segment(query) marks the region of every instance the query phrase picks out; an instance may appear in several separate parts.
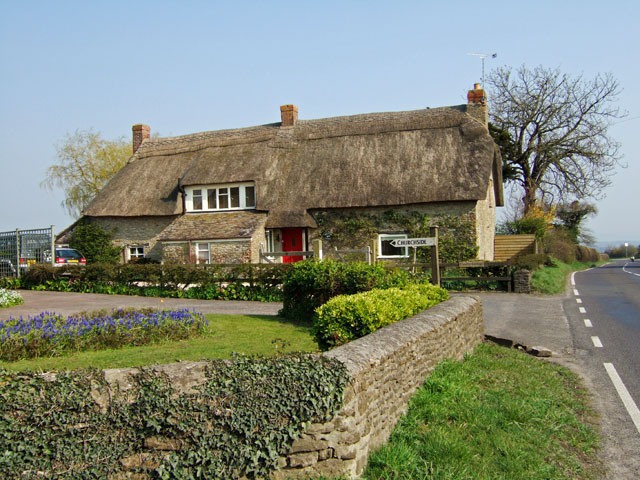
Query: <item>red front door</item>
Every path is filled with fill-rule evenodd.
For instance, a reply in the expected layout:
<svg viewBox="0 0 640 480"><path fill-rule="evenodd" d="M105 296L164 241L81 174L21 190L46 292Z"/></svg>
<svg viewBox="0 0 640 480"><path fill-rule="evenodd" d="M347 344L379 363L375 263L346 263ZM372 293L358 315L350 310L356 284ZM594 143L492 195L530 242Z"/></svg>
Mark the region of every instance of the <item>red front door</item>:
<svg viewBox="0 0 640 480"><path fill-rule="evenodd" d="M303 251L303 228L287 228L282 230L282 252L290 252ZM283 256L283 263L291 263L303 260L303 256Z"/></svg>

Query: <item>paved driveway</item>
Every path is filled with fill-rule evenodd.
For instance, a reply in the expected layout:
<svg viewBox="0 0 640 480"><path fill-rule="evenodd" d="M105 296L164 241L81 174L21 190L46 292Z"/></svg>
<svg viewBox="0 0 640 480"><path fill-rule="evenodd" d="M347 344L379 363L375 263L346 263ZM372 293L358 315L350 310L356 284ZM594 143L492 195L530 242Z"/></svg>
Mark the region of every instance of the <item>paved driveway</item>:
<svg viewBox="0 0 640 480"><path fill-rule="evenodd" d="M145 307L176 309L182 308L195 309L202 313L261 315L275 315L282 306L280 303L273 303L238 301L208 300L200 300L148 297L116 295L75 293L20 290L25 304L8 308L0 309L0 319L5 320L11 317L17 318L21 316L36 315L45 311L66 315L87 311L132 307L138 308Z"/></svg>

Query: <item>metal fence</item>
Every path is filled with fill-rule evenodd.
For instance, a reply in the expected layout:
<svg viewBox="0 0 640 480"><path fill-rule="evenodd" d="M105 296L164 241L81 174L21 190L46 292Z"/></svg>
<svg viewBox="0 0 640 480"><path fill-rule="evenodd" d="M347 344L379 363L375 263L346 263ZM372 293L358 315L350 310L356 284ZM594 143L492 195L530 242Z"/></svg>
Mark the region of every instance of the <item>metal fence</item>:
<svg viewBox="0 0 640 480"><path fill-rule="evenodd" d="M0 276L12 276L19 277L23 271L31 265L39 263L51 263L54 261L52 253L55 247L54 240L53 224L51 227L41 229L19 230L4 232L0 232Z"/></svg>

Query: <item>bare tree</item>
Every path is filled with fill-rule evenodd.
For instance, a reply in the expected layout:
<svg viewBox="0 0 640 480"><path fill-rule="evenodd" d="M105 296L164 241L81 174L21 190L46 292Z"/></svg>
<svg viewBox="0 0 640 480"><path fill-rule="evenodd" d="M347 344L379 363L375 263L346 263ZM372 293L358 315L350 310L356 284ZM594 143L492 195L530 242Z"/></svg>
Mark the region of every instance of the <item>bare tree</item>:
<svg viewBox="0 0 640 480"><path fill-rule="evenodd" d="M490 92L490 121L498 132L506 132L508 137L497 141L501 146L505 163L512 171L511 180L521 185L523 192L524 214L534 205L537 197L548 203L591 197L597 198L610 183L610 178L619 159L619 144L609 136L609 128L614 120L626 116L615 104L620 91L618 81L610 74L599 74L591 80L585 80L581 75L574 77L562 73L557 69L549 69L539 66L531 70L523 66L515 71L507 67L497 69L488 76L487 81Z"/></svg>

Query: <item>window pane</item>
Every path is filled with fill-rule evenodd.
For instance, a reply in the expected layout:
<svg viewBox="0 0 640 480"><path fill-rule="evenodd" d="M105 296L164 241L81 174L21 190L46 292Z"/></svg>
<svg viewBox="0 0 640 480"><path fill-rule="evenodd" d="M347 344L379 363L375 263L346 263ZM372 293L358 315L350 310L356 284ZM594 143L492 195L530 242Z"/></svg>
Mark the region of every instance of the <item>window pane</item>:
<svg viewBox="0 0 640 480"><path fill-rule="evenodd" d="M408 256L407 247L396 247L391 244L391 242L397 239L405 239L408 237L405 235L380 235L380 257L397 257L399 256L404 257Z"/></svg>
<svg viewBox="0 0 640 480"><path fill-rule="evenodd" d="M200 264L206 264L210 263L209 254L209 243L196 243L197 263Z"/></svg>
<svg viewBox="0 0 640 480"><path fill-rule="evenodd" d="M209 189L207 190L208 202L208 209L217 209L217 194L216 189Z"/></svg>
<svg viewBox="0 0 640 480"><path fill-rule="evenodd" d="M193 191L193 209L196 210L202 210L202 190L200 189L196 189L194 190Z"/></svg>
<svg viewBox="0 0 640 480"><path fill-rule="evenodd" d="M240 200L239 187L232 187L234 188L230 188L231 206L231 208L239 208L240 206Z"/></svg>
<svg viewBox="0 0 640 480"><path fill-rule="evenodd" d="M218 190L218 208L221 209L225 209L229 208L228 188L221 188L219 189Z"/></svg>
<svg viewBox="0 0 640 480"><path fill-rule="evenodd" d="M255 187L253 186L248 186L246 187L245 188L245 206L246 208L255 207Z"/></svg>

